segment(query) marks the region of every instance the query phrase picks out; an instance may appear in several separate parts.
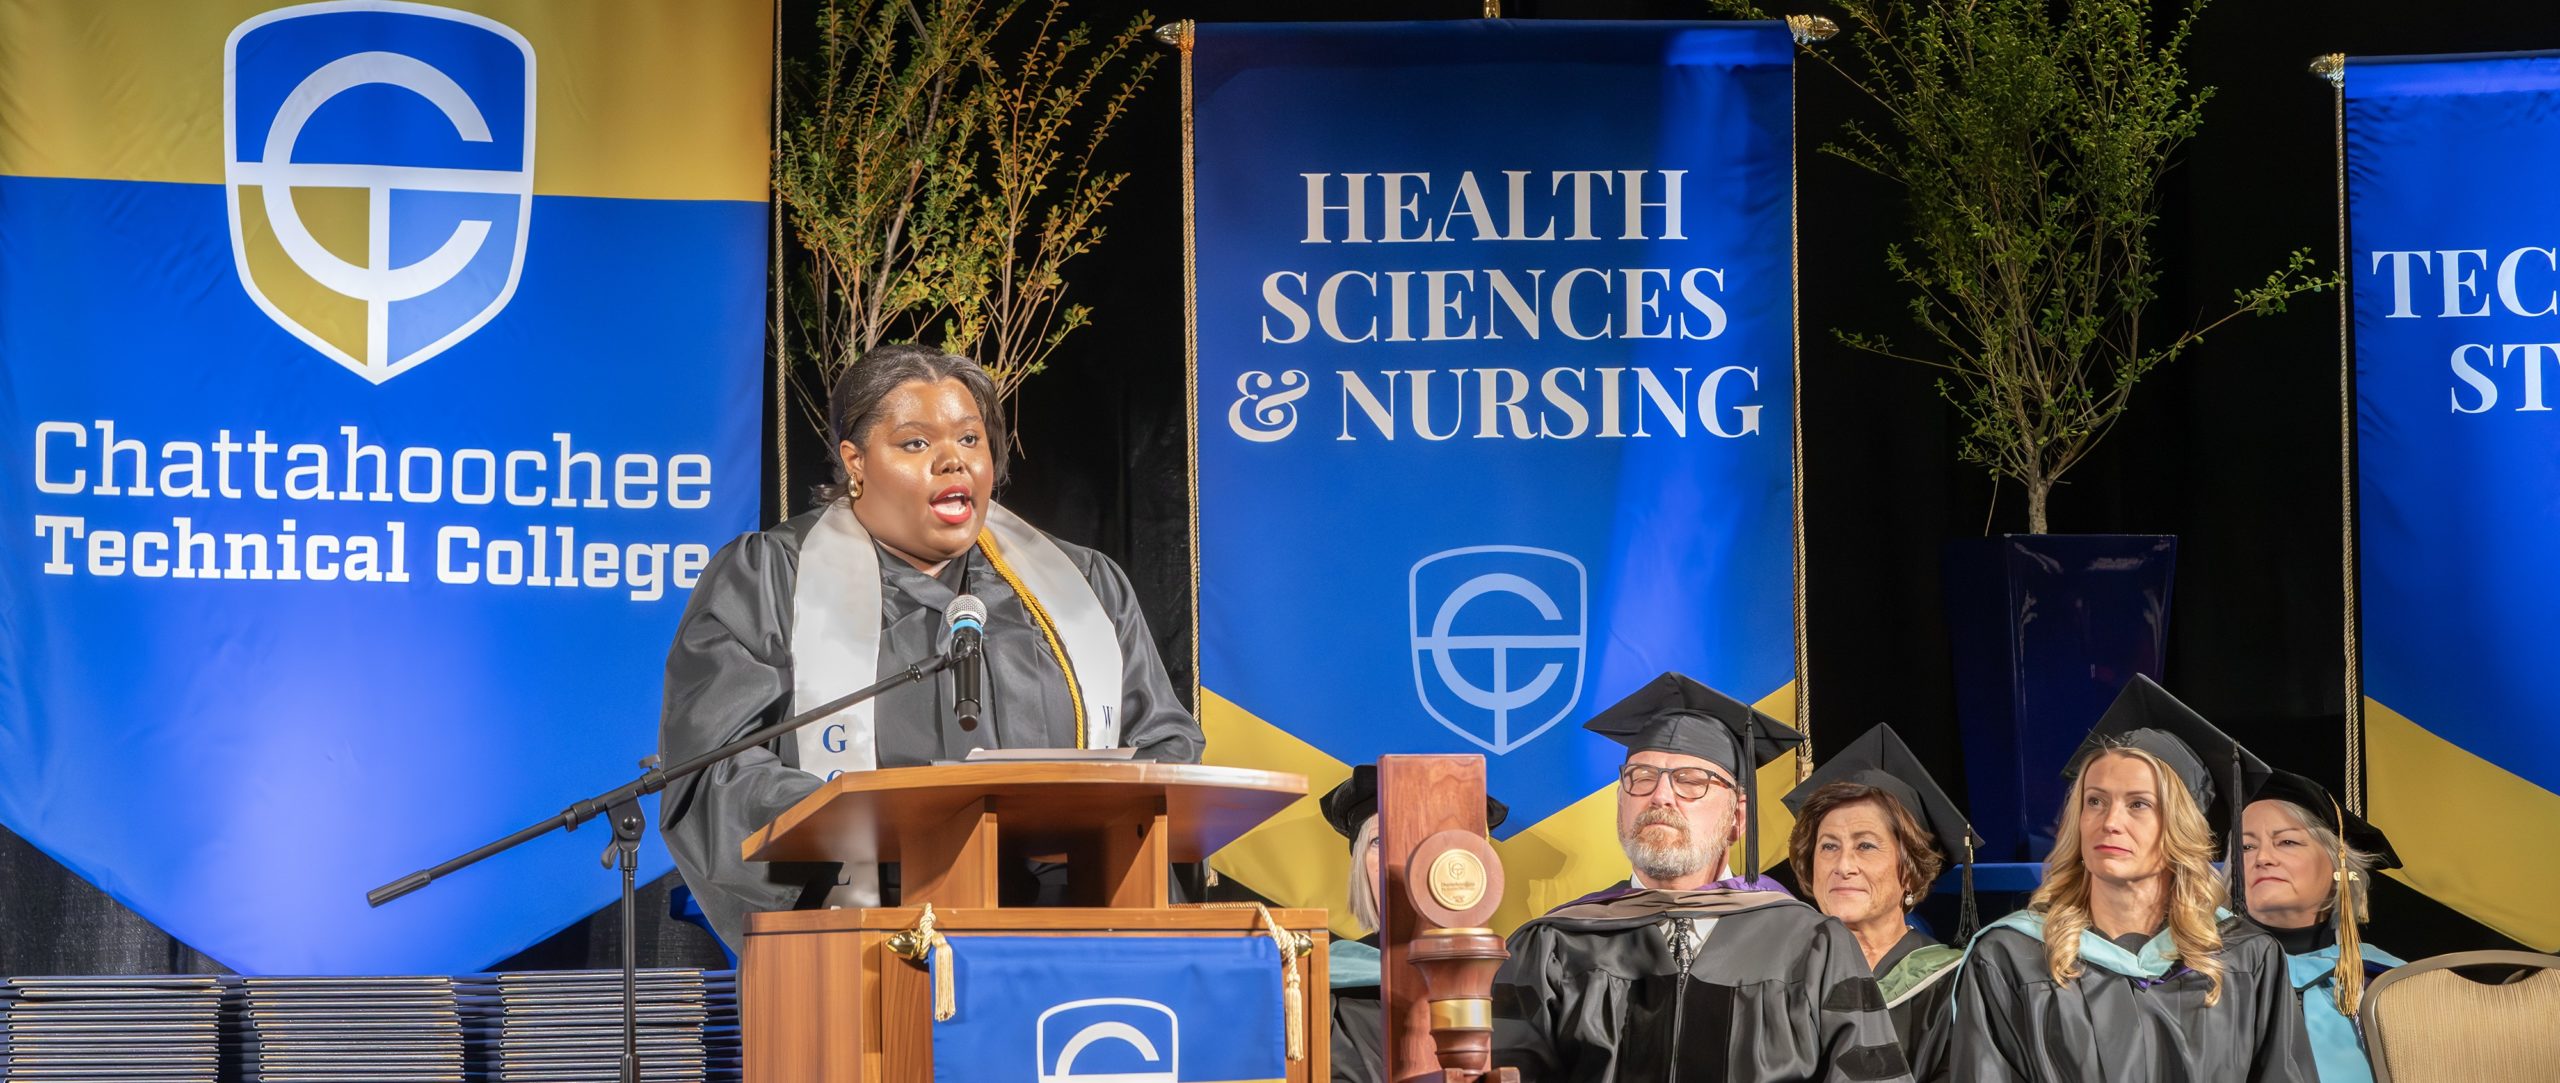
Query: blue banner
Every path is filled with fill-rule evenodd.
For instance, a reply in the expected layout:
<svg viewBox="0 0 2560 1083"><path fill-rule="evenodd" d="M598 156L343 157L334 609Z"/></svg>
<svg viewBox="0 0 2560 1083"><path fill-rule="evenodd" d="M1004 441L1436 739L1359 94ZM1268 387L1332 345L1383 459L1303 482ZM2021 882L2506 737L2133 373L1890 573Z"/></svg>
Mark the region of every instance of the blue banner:
<svg viewBox="0 0 2560 1083"><path fill-rule="evenodd" d="M2560 168L2560 55L2351 59L2343 88L2354 335L2356 533L2370 818L2391 835L2409 866L2395 875L2517 938L2546 948L2560 943L2560 915L2548 905L2560 882L2551 863L2512 860L2513 828L2560 823L2560 687L2549 678L2554 613L2560 613L2560 454L2560 205L2549 199L2547 177Z"/></svg>
<svg viewBox="0 0 2560 1083"><path fill-rule="evenodd" d="M756 524L772 5L573 2L474 5L476 14L418 4L32 0L0 7L0 429L11 447L0 499L0 820L176 937L243 972L466 972L502 959L612 899L615 878L594 863L607 831L546 838L376 911L362 894L631 777L654 742L662 659L688 589L717 544ZM640 875L671 867L653 839Z"/></svg>
<svg viewBox="0 0 2560 1083"><path fill-rule="evenodd" d="M1061 1083L1080 1079L1135 1083L1237 1083L1282 1080L1286 1064L1280 957L1268 937L1012 937L950 936L955 1015L933 1026L933 1065L937 1081Z"/></svg>
<svg viewBox="0 0 2560 1083"><path fill-rule="evenodd" d="M1677 670L1790 718L1795 636L1791 40L1782 25L1491 21L1400 24L1201 26L1186 57L1192 155L1201 707L1215 761L1304 769L1319 792L1352 764L1390 753L1483 754L1492 792L1510 805L1514 898L1505 922L1622 878L1605 795L1624 750L1577 725L1663 670ZM1303 807L1220 856L1229 873L1294 905L1339 905L1340 844Z"/></svg>

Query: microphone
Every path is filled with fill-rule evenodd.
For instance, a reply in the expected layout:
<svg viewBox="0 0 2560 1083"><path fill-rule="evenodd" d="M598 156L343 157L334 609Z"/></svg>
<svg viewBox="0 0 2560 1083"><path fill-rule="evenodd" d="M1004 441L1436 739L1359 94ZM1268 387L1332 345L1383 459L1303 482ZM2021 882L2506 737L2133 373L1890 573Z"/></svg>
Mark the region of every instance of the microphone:
<svg viewBox="0 0 2560 1083"><path fill-rule="evenodd" d="M974 731L979 725L982 712L979 670L983 645L983 627L987 612L984 603L974 595L962 594L955 598L945 612L946 623L951 636L950 650L956 661L954 668L955 714L962 731Z"/></svg>

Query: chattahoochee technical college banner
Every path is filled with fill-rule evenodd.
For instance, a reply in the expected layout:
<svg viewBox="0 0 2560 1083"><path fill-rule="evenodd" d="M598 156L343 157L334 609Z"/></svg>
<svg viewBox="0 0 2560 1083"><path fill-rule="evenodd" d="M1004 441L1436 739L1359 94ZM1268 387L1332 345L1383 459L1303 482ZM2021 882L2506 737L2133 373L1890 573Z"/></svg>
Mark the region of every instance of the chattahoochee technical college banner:
<svg viewBox="0 0 2560 1083"><path fill-rule="evenodd" d="M174 936L243 972L455 972L490 965L613 899L604 825L547 838L375 911L363 893L634 776L654 745L663 658L687 593L714 547L756 524L773 19L766 0L484 0L447 5L348 0L290 6L253 0L0 0L0 442L0 782L0 820ZM641 875L671 867L653 838Z"/></svg>
<svg viewBox="0 0 2560 1083"><path fill-rule="evenodd" d="M2354 336L2356 547L2368 817L2389 834L2408 866L2392 874L2510 936L2544 950L2560 945L2560 868L2515 852L2520 839L2547 838L2560 822L2560 686L2552 659L2560 634L2560 290L2560 202L2551 199L2549 179L2560 166L2560 55L2351 58L2344 68L2343 113Z"/></svg>
<svg viewBox="0 0 2560 1083"><path fill-rule="evenodd" d="M1611 789L1624 750L1578 724L1664 670L1678 670L1792 721L1797 642L1791 38L1781 23L1465 22L1196 26L1184 51L1193 295L1201 712L1213 762L1302 770L1317 793L1383 753L1480 753L1510 821L1495 832L1510 886L1501 927L1623 878ZM1341 909L1345 847L1306 802L1219 854L1216 867L1276 900ZM1763 812L1795 777L1788 757L1764 770ZM1783 856L1764 827L1764 860Z"/></svg>

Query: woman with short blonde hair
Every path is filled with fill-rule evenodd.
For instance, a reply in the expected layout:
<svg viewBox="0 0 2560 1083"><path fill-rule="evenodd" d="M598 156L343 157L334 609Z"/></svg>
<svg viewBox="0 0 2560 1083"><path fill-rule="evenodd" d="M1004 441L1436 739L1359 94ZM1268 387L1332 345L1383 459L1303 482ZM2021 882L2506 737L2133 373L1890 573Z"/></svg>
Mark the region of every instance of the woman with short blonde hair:
<svg viewBox="0 0 2560 1083"><path fill-rule="evenodd" d="M2317 1078L2279 946L2261 930L2221 909L2229 884L2212 866L2216 846L2206 809L2217 793L2228 796L2234 821L2244 778L2265 776L2266 766L2146 678L2136 677L2096 726L2078 757L2043 881L2027 909L1994 922L1976 938L1957 978L1954 1055L1958 1078L2045 1081L2145 1080L2172 1083L2309 1081ZM2218 789L2214 766L2228 773Z"/></svg>
<svg viewBox="0 0 2560 1083"><path fill-rule="evenodd" d="M2325 788L2303 776L2277 770L2244 811L2241 852L2234 866L2244 878L2249 916L2276 938L2286 954L2290 982L2299 995L2307 1031L2322 1083L2370 1083L2374 1075L2355 1019L2369 978L2403 961L2362 941L2359 927L2368 917L2368 891L2373 872L2401 865L2386 836L2335 799Z"/></svg>

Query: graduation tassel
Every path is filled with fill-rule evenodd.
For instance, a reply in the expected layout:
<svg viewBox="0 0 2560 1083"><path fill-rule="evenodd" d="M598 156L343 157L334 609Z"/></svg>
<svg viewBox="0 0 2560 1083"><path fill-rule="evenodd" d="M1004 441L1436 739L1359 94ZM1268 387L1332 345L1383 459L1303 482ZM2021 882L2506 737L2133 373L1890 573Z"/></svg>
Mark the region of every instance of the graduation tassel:
<svg viewBox="0 0 2560 1083"><path fill-rule="evenodd" d="M2334 871L2336 936L2339 956L2335 969L2336 1000L2342 1014L2351 1021L2357 1019L2365 983L2354 891L2359 874L2350 867L2347 857L2347 830L2343 810L2332 795L2331 802L2337 818L2339 844L2335 847L2336 867Z"/></svg>
<svg viewBox="0 0 2560 1083"><path fill-rule="evenodd" d="M1746 888L1754 883L1760 872L1757 838L1758 801L1756 796L1758 717L1757 710L1746 708L1744 712L1746 736L1737 763L1743 778L1744 807L1739 814L1748 818L1746 829L1746 867L1741 874Z"/></svg>
<svg viewBox="0 0 2560 1083"><path fill-rule="evenodd" d="M2241 749L2235 741L2230 747L2227 782L2228 797L2226 803L2230 813L2226 840L2225 867L2231 901L2230 909L2236 914L2246 914L2246 875L2241 866L2241 843L2243 814L2246 795L2242 793Z"/></svg>
<svg viewBox="0 0 2560 1083"><path fill-rule="evenodd" d="M1977 841L1968 830L1963 842L1965 851L1961 877L1961 893L1960 916L1957 939L1959 944L1969 944L1979 927L1979 923L1974 881L1975 848Z"/></svg>

